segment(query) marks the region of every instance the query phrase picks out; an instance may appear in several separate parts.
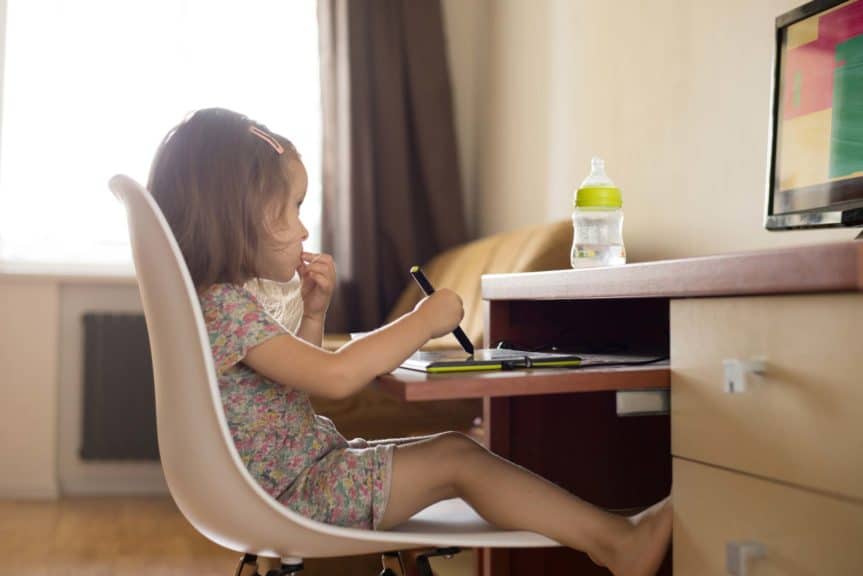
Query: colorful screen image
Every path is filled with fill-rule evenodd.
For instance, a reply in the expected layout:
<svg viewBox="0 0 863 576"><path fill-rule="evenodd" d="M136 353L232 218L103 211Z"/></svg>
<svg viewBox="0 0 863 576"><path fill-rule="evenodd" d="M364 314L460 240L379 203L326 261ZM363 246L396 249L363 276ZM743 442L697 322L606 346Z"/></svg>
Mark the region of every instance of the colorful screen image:
<svg viewBox="0 0 863 576"><path fill-rule="evenodd" d="M773 154L772 213L777 214L823 209L840 209L844 206L857 207L863 199L863 0L850 0L799 20L779 29L777 88L774 119L775 129Z"/></svg>

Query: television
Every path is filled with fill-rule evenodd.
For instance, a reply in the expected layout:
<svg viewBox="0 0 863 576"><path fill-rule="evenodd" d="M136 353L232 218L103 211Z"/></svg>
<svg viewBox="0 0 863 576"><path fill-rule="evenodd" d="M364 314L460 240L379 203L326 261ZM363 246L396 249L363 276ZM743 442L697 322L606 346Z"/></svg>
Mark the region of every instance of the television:
<svg viewBox="0 0 863 576"><path fill-rule="evenodd" d="M776 25L770 139L770 156L765 225L768 230L848 226L863 226L863 0L815 0L776 18Z"/></svg>

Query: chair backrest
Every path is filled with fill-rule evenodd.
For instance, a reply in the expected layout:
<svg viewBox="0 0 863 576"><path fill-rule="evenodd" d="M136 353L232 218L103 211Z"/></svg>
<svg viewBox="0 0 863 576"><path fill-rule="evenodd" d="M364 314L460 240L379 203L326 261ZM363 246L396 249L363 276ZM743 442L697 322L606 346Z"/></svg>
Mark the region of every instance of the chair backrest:
<svg viewBox="0 0 863 576"><path fill-rule="evenodd" d="M254 553L285 539L284 526L279 527L281 534L272 534L276 525L289 520L297 530L293 541L300 549L320 534L322 525L285 509L263 491L249 474L236 452L224 415L208 336L196 291L179 248L166 220L149 192L129 177L118 174L110 180L109 187L126 206L134 262L149 335L154 373L158 440L162 465L171 495L184 515L200 532L224 546Z"/></svg>

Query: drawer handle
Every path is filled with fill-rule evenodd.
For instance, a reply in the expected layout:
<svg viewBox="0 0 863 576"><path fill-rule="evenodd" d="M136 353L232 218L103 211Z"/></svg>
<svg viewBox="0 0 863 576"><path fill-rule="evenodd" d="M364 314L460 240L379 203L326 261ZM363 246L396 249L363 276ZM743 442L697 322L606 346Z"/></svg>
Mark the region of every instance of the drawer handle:
<svg viewBox="0 0 863 576"><path fill-rule="evenodd" d="M766 370L766 359L759 357L750 360L732 359L727 359L723 360L724 375L723 382L725 392L731 394L742 393L751 387L750 376L753 375L763 376Z"/></svg>
<svg viewBox="0 0 863 576"><path fill-rule="evenodd" d="M766 553L765 548L762 544L752 541L735 541L726 544L726 570L728 575L735 576L747 576L747 568L751 559L757 559L765 557Z"/></svg>
<svg viewBox="0 0 863 576"><path fill-rule="evenodd" d="M616 413L618 417L631 416L661 415L669 413L669 390L642 390L638 391L628 390L628 391L616 391Z"/></svg>

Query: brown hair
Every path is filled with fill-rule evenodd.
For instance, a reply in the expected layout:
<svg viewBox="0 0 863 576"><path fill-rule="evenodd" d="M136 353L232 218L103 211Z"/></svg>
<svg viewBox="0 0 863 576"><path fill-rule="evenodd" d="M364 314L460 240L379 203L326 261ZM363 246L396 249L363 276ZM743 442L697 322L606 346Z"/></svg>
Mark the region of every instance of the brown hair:
<svg viewBox="0 0 863 576"><path fill-rule="evenodd" d="M164 214L176 238L197 289L201 291L216 283L242 283L257 276L257 254L259 245L269 237L268 216L280 215L286 206L289 187L288 163L299 156L291 142L241 114L224 109L212 108L197 111L169 132L158 149L151 167L148 188ZM271 143L248 131L253 126L272 136L286 151L280 155Z"/></svg>

